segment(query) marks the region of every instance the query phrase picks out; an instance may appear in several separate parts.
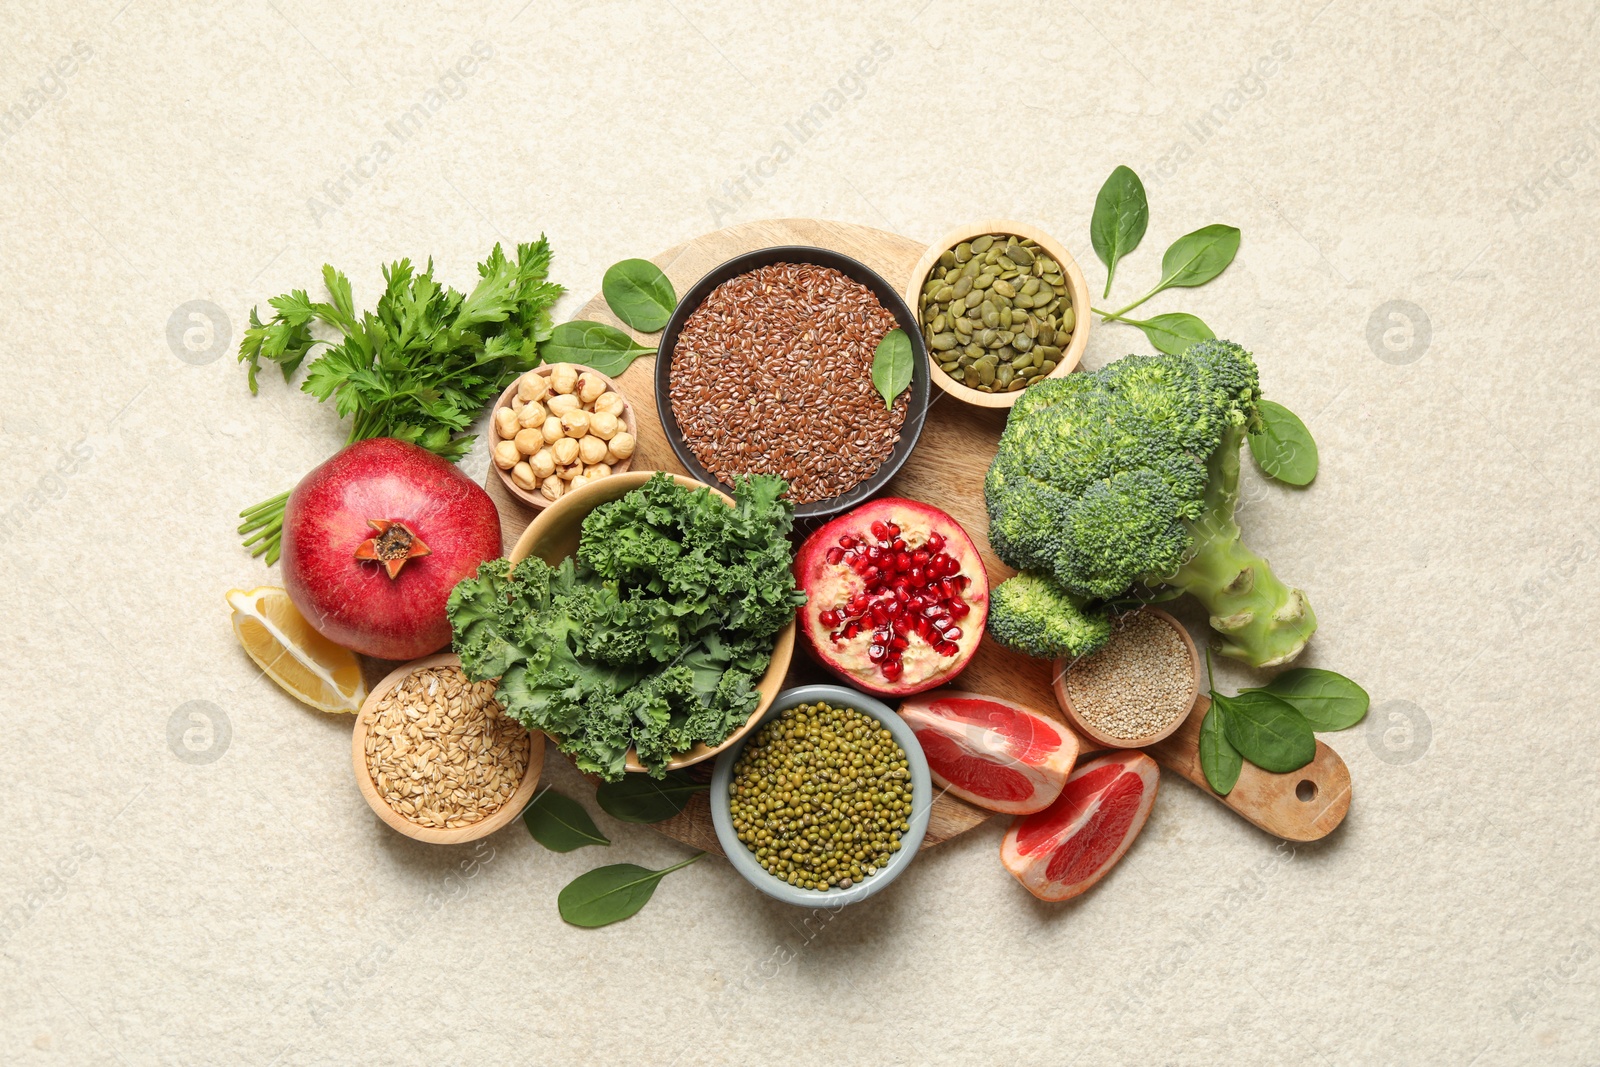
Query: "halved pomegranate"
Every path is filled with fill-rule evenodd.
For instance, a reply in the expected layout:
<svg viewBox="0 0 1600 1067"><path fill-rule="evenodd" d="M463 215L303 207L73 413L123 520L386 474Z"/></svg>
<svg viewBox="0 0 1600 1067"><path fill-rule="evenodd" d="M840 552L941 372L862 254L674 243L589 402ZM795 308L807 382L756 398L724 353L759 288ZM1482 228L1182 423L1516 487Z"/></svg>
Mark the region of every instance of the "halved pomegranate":
<svg viewBox="0 0 1600 1067"><path fill-rule="evenodd" d="M874 693L897 696L918 693L949 681L965 667L981 641L988 610L987 574L974 543L952 517L935 507L903 498L883 498L868 503L823 525L804 542L793 564L797 582L809 597L800 614L802 635L820 663L847 682Z"/></svg>
<svg viewBox="0 0 1600 1067"><path fill-rule="evenodd" d="M1042 811L1016 819L1001 843L1001 863L1037 898L1049 901L1069 900L1093 886L1118 862L1145 824L1159 784L1159 770L1154 760L1140 751L1128 750L1089 761L1072 774L1057 801Z"/></svg>
<svg viewBox="0 0 1600 1067"><path fill-rule="evenodd" d="M1056 800L1067 781L1080 746L1076 734L1059 723L1020 704L1000 698L953 690L941 690L904 700L898 711L912 728L926 756L935 784L978 806L1001 813L1022 814L1040 811Z"/></svg>

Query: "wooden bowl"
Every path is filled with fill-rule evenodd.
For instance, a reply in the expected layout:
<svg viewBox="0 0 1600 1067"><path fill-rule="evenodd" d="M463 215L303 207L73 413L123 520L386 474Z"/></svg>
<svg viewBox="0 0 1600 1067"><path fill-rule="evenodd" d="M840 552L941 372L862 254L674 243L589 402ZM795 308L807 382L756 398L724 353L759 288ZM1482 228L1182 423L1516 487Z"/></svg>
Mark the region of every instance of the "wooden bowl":
<svg viewBox="0 0 1600 1067"><path fill-rule="evenodd" d="M530 556L537 556L553 566L576 553L582 522L595 507L616 500L648 481L654 471L630 471L588 483L561 497L534 519L521 536L508 557L513 565ZM700 743L667 763L668 769L679 769L707 760L735 744L756 726L781 689L792 658L796 634L796 622L792 620L777 634L769 668L756 686L761 698L746 723L714 748ZM712 486L673 473L678 484L694 489L707 488L731 505L732 499ZM645 771L630 748L626 761L627 771ZM560 739L551 734L551 738L559 747Z"/></svg>
<svg viewBox="0 0 1600 1067"><path fill-rule="evenodd" d="M532 492L524 490L513 481L509 470L501 468L494 462L493 449L502 439L492 413L504 407L510 407L520 381L520 375L500 396L491 410L490 427L490 466L499 476L508 491L521 501L535 508L543 509L553 502L536 490ZM558 363L538 366L530 372L548 377L557 367L570 367L580 373L586 372L595 374L604 380L609 390L622 396L624 405L621 420L625 430L637 439L638 432L632 404L615 381L597 370L580 364ZM613 474L624 473L630 468L633 456L613 466Z"/></svg>
<svg viewBox="0 0 1600 1067"><path fill-rule="evenodd" d="M413 822L392 808L380 794L367 766L364 748L371 720L381 700L411 672L440 667L460 667L460 659L453 654L443 653L419 659L403 665L390 673L370 692L357 715L352 740L352 756L358 786L362 795L379 818L392 828L411 838L433 844L457 844L477 840L503 827L517 818L532 798L541 773L545 746L544 735L538 731L528 731L530 748L526 767L521 782L505 804L486 818L468 826L451 829L425 827Z"/></svg>
<svg viewBox="0 0 1600 1067"><path fill-rule="evenodd" d="M1033 240L1062 267L1076 320L1070 340L1062 349L1062 356L1049 378L1064 377L1077 367L1087 344L1091 318L1089 290L1074 257L1049 235L1031 226L1010 220L986 220L954 230L930 246L912 270L905 295L921 329L921 294L924 283L942 254L963 242L988 234L1004 234ZM929 368L932 381L948 394L973 405L992 408L1010 408L1026 390L990 393L974 389L956 381L943 371L938 360L929 352Z"/></svg>
<svg viewBox="0 0 1600 1067"><path fill-rule="evenodd" d="M1074 728L1100 745L1111 748L1141 748L1162 741L1175 732L1189 716L1198 695L1200 660L1196 647L1185 627L1171 615L1157 608L1145 607L1140 612L1160 619L1176 631L1189 652L1191 667L1191 687L1187 698L1172 722L1147 736L1133 739L1121 738L1100 731L1087 722L1071 702L1067 684L1067 674L1073 662L1067 659L1057 660L1054 665L1053 688L1059 705L1069 718Z"/></svg>

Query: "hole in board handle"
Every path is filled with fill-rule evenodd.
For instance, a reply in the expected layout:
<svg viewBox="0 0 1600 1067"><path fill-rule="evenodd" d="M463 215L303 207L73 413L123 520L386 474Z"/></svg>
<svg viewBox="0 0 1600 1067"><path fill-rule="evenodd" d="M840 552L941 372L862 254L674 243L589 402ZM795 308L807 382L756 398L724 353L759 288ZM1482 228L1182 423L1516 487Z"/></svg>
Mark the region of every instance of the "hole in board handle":
<svg viewBox="0 0 1600 1067"><path fill-rule="evenodd" d="M1315 799L1318 791L1316 783L1309 779L1303 779L1296 785L1295 794L1298 799L1303 802L1309 802Z"/></svg>

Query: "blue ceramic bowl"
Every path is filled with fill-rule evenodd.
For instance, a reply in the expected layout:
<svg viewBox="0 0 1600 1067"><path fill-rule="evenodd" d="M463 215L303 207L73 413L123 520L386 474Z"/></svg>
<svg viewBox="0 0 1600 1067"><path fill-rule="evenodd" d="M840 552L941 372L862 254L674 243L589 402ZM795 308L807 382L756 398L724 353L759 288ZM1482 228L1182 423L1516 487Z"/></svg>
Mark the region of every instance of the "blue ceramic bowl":
<svg viewBox="0 0 1600 1067"><path fill-rule="evenodd" d="M891 708L874 698L844 686L820 684L797 687L780 692L755 729L716 758L710 790L710 803L714 827L722 849L736 870L758 889L772 897L797 906L833 908L851 904L877 893L894 880L915 859L928 826L933 798L932 782L925 756L910 727ZM822 701L839 708L852 708L874 718L887 727L900 747L905 751L911 775L913 805L908 831L901 835L901 847L884 867L846 889L813 890L792 886L766 871L745 844L739 840L732 823L729 790L734 767L748 742L763 726L789 708Z"/></svg>

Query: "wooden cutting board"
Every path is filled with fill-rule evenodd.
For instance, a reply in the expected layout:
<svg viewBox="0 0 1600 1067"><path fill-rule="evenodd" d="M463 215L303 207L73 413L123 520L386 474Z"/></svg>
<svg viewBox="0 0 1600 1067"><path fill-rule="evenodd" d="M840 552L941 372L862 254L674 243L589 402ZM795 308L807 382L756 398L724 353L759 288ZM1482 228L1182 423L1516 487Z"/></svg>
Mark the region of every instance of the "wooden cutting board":
<svg viewBox="0 0 1600 1067"><path fill-rule="evenodd" d="M950 513L977 542L992 586L1014 574L989 549L982 486L1008 411L973 407L935 390L925 427L914 452L884 492L927 502ZM708 271L737 254L777 245L807 245L831 249L859 259L902 292L926 245L892 233L857 225L805 219L782 219L741 224L698 237L652 257L681 295ZM1340 822L1349 802L1349 777L1337 754L1319 742L1317 762L1294 775L1270 775L1247 764L1234 793L1222 801L1267 831L1298 841L1323 836ZM1052 693L1051 664L1009 652L985 636L973 660L957 681L961 689L1007 696L1067 724ZM687 473L674 455L661 427L654 396L654 357L639 358L617 380L638 418L637 449L632 469ZM923 848L934 846L981 824L993 814L948 794L935 799ZM1197 730L1207 702L1202 698L1185 726L1149 754L1210 793L1198 775ZM654 826L667 836L720 855L705 794L699 794L679 816ZM500 511L504 543L512 546L538 512L512 496L492 468L484 484ZM615 325L649 348L660 336L633 332L611 314L602 296L596 295L575 317ZM835 680L798 651L784 687ZM1285 806L1283 794L1293 797L1301 779L1312 779L1318 799ZM711 762L690 769L709 779Z"/></svg>

